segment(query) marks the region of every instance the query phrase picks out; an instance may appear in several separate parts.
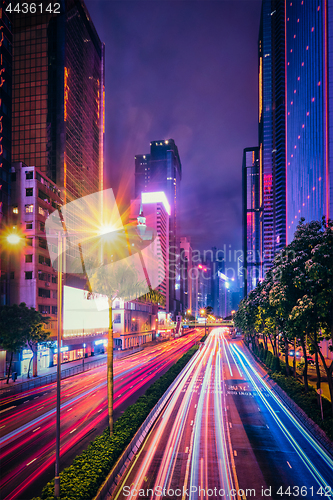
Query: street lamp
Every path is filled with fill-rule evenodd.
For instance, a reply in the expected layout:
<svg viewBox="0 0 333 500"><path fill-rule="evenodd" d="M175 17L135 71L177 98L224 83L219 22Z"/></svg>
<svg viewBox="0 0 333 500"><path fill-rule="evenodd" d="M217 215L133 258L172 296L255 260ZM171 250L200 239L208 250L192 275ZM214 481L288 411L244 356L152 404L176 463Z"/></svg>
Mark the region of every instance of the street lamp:
<svg viewBox="0 0 333 500"><path fill-rule="evenodd" d="M206 335L207 319L207 313L205 316L205 337ZM205 313L206 312L205 309L201 309L200 312L200 313L202 317Z"/></svg>

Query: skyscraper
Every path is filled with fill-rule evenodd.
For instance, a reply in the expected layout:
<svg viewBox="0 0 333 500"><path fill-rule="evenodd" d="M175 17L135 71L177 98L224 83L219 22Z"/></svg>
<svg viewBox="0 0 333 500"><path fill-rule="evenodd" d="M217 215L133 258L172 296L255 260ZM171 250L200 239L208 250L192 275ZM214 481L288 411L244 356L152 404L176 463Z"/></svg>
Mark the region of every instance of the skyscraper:
<svg viewBox="0 0 333 500"><path fill-rule="evenodd" d="M22 161L28 165L33 165L46 175L62 189L64 203L91 193L103 188L103 145L104 123L104 46L101 42L91 20L83 0L61 0L60 13L54 9L52 13L45 11L49 2L41 2L44 7L43 13L25 14L14 14L13 19L13 38L15 50L13 61L13 102L12 151L13 161Z"/></svg>
<svg viewBox="0 0 333 500"><path fill-rule="evenodd" d="M243 264L244 292L245 295L257 286L257 284L263 273L262 264L263 250L262 246L263 216L262 181L260 174L259 157L259 147L244 149L243 156L243 165L242 169L243 179L243 255L244 253Z"/></svg>
<svg viewBox="0 0 333 500"><path fill-rule="evenodd" d="M286 165L287 198L286 203L287 221L287 243L292 240L296 227L302 216L307 221L320 219L323 215L332 217L333 209L333 4L326 0L304 1L287 1L285 14L286 32Z"/></svg>
<svg viewBox="0 0 333 500"><path fill-rule="evenodd" d="M141 192L164 192L170 205L169 231L169 307L172 312L179 311L181 307L180 302L177 298L176 281L179 274L177 267L177 255L179 255L180 242L178 209L179 205L179 191L182 172L180 159L177 146L172 138L167 140L154 141L150 143L150 154L144 155L137 155L135 158L135 197L141 196Z"/></svg>
<svg viewBox="0 0 333 500"><path fill-rule="evenodd" d="M264 270L270 266L275 254L285 246L286 242L285 226L286 208L285 160L285 54L284 3L279 0L263 0L262 5L259 35L259 163L261 183L259 187L261 202L263 209L263 260Z"/></svg>
<svg viewBox="0 0 333 500"><path fill-rule="evenodd" d="M11 157L11 117L12 77L12 28L10 15L6 10L7 2L1 0L0 13L0 232L8 221L10 198L10 179ZM4 252L0 251L0 305L8 303L7 290L7 260L8 255Z"/></svg>

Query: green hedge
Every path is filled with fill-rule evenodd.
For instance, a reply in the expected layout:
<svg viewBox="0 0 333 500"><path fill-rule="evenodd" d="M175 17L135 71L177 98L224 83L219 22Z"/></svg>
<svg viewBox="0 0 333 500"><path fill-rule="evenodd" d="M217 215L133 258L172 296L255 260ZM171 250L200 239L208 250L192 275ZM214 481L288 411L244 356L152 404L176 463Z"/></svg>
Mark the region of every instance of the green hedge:
<svg viewBox="0 0 333 500"><path fill-rule="evenodd" d="M323 397L322 402L323 406L324 422L321 418L321 410L318 404L317 394L314 388L309 386L308 392L305 392L305 387L303 383L292 377L287 377L286 374L285 363L273 355L272 352L263 348L262 344L260 344L259 349L255 346L253 351L266 366L269 370L270 376L291 398L327 435L333 441L333 422L332 411L330 401Z"/></svg>
<svg viewBox="0 0 333 500"><path fill-rule="evenodd" d="M101 436L96 437L84 451L74 459L73 464L60 473L60 479L61 489L60 498L64 500L91 500L96 494L99 488L118 459L154 406L185 366L199 347L195 345L186 353L159 379L148 388L145 394L138 399L136 403L128 407L115 423L112 438L107 427ZM43 489L41 497L32 500L54 500L54 481L50 481Z"/></svg>
<svg viewBox="0 0 333 500"><path fill-rule="evenodd" d="M305 388L304 384L294 378L285 376L285 375L278 373L271 373L270 376L318 426L323 429L329 438L333 441L333 419L330 401L324 397L322 397L324 420L323 422L321 418L321 411L319 405L318 406L317 393L313 387L309 386L308 392L305 392Z"/></svg>

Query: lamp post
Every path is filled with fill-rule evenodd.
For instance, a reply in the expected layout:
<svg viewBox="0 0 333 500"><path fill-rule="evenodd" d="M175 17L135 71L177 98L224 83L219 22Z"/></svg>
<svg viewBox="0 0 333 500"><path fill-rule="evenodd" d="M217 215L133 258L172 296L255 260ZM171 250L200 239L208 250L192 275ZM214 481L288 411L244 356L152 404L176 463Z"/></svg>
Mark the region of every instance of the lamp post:
<svg viewBox="0 0 333 500"><path fill-rule="evenodd" d="M62 329L62 308L63 306L62 301L63 297L62 282L63 256L63 235L59 230L58 235L58 266L57 273L58 282L57 299L57 320L58 324L57 333L57 388L56 415L56 449L55 472L54 494L55 498L60 496L60 476L59 478L60 470L60 396L61 374L61 351Z"/></svg>

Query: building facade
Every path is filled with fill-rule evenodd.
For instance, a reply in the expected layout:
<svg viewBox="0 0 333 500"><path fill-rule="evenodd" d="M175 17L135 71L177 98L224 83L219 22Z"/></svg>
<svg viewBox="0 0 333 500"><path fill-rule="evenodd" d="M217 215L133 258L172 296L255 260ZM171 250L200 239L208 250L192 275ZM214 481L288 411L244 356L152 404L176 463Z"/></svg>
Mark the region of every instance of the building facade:
<svg viewBox="0 0 333 500"><path fill-rule="evenodd" d="M179 298L180 283L179 272L180 234L179 221L180 183L182 174L181 165L178 149L173 139L166 140L154 141L150 143L150 154L144 155L137 155L135 158L135 193L136 197L141 196L141 192L164 192L170 206L169 229L169 310L174 313L181 310L181 306Z"/></svg>
<svg viewBox="0 0 333 500"><path fill-rule="evenodd" d="M291 241L300 218L304 217L306 221L319 220L323 216L332 217L333 199L333 7L332 2L324 0L287 2L285 15L286 33L286 74L287 78L286 91L286 169L287 194L286 207L287 243Z"/></svg>
<svg viewBox="0 0 333 500"><path fill-rule="evenodd" d="M169 218L171 211L170 206L165 196L164 192L142 192L141 197L131 201L130 212L130 221L136 221L138 217L145 219L145 224L149 229L152 228L159 237L160 249L156 249L156 257L162 257L158 259L158 280L159 284L157 290L162 294L165 299L165 305L158 308L169 313L169 254L168 250L169 246ZM161 255L158 254L160 250Z"/></svg>
<svg viewBox="0 0 333 500"><path fill-rule="evenodd" d="M15 51L13 62L13 111L12 134L12 158L14 162L22 161L26 164L35 166L62 190L62 196L65 203L102 189L103 185L104 90L104 46L100 40L82 0L61 0L60 5L60 14L46 12L47 2L42 2L45 6L43 14L16 14L13 20L13 40Z"/></svg>
<svg viewBox="0 0 333 500"><path fill-rule="evenodd" d="M25 240L18 250L10 255L9 271L10 275L10 293L11 303L17 304L24 302L29 307L33 307L41 313L49 317L50 321L48 327L55 337L57 322L57 273L52 269L45 233L45 222L48 215L62 205L61 193L57 186L44 174L36 167L28 166L21 162L12 164L12 192L11 196L12 210L12 224L19 229Z"/></svg>
<svg viewBox="0 0 333 500"><path fill-rule="evenodd" d="M0 17L0 118L0 232L4 230L9 221L8 217L10 204L10 180L11 158L11 125L12 93L12 29L11 16L6 10L7 2L1 0ZM8 260L8 256L1 248L0 253L0 305L8 304L9 300L8 293L8 278L7 274Z"/></svg>
<svg viewBox="0 0 333 500"><path fill-rule="evenodd" d="M243 154L242 176L243 190L243 269L244 291L245 295L256 287L263 274L263 204L261 186L262 188L262 180L260 175L259 154L259 147L244 149Z"/></svg>
<svg viewBox="0 0 333 500"><path fill-rule="evenodd" d="M259 154L260 184L259 189L260 203L263 208L263 234L262 238L263 252L263 265L265 269L270 267L276 253L280 251L286 244L286 191L285 168L285 43L284 2L277 0L263 0L260 23L258 52L259 60Z"/></svg>

